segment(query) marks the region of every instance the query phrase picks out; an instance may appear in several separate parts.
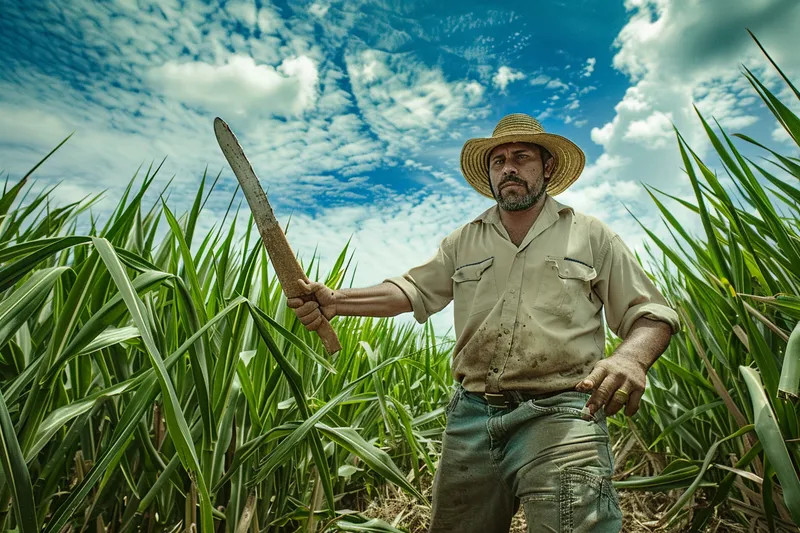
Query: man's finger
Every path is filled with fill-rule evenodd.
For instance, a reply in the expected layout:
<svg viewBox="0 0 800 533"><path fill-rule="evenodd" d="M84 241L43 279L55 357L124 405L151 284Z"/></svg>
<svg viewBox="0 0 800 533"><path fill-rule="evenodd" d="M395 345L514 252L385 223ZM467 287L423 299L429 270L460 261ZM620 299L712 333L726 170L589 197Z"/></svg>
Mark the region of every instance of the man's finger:
<svg viewBox="0 0 800 533"><path fill-rule="evenodd" d="M621 390L623 391L627 391L626 383L625 382L620 386L609 391L608 401L604 408L607 415L611 416L617 413L626 403L629 399L629 397L620 398L616 393Z"/></svg>
<svg viewBox="0 0 800 533"><path fill-rule="evenodd" d="M602 366L597 365L587 377L578 384L576 388L581 391L587 392L598 387L609 372Z"/></svg>
<svg viewBox="0 0 800 533"><path fill-rule="evenodd" d="M640 407L640 403L644 390L640 389L632 392L628 401L625 411L626 416L630 417L634 416Z"/></svg>
<svg viewBox="0 0 800 533"><path fill-rule="evenodd" d="M303 279L299 279L298 278L297 283L303 291L304 294L310 294L314 292L311 288L311 284L305 280Z"/></svg>
<svg viewBox="0 0 800 533"><path fill-rule="evenodd" d="M293 309L296 309L302 306L304 302L303 299L299 298L290 298L288 299L287 300L287 306Z"/></svg>
<svg viewBox="0 0 800 533"><path fill-rule="evenodd" d="M298 317L300 318L304 317L315 310L319 308L319 303L313 300L311 300L306 302L296 309L295 311Z"/></svg>
<svg viewBox="0 0 800 533"><path fill-rule="evenodd" d="M622 380L615 381L612 377L607 375L602 382L598 385L587 403L592 414L593 414L601 408L605 406L611 395L619 386L622 382Z"/></svg>
<svg viewBox="0 0 800 533"><path fill-rule="evenodd" d="M307 329L311 330L310 325L316 321L318 321L322 316L319 310L317 309L307 314L302 316L297 316L300 321Z"/></svg>
<svg viewBox="0 0 800 533"><path fill-rule="evenodd" d="M316 312L309 316L317 316L313 321L306 325L306 328L311 331L316 331L320 327L323 322L324 318L320 312Z"/></svg>

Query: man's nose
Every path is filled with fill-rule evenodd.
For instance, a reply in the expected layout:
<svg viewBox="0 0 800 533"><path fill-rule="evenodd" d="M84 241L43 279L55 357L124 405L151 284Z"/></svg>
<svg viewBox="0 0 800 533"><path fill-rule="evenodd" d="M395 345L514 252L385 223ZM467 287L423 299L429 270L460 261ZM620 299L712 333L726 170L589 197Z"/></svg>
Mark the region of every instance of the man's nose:
<svg viewBox="0 0 800 533"><path fill-rule="evenodd" d="M517 170L515 166L509 162L505 162L503 170L502 173L504 176L511 175L515 175L517 174Z"/></svg>

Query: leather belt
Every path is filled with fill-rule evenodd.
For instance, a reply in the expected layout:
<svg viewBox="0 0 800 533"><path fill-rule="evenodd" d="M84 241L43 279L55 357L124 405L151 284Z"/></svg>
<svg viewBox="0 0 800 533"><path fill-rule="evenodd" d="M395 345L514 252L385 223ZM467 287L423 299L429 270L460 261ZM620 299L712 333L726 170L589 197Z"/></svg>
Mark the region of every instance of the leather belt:
<svg viewBox="0 0 800 533"><path fill-rule="evenodd" d="M572 389L564 389L566 390L555 391L547 393L534 394L523 391L501 391L498 393L485 393L466 392L477 397L494 407L507 409L509 408L513 409L523 402L533 400L539 400L552 397L565 392L575 391Z"/></svg>

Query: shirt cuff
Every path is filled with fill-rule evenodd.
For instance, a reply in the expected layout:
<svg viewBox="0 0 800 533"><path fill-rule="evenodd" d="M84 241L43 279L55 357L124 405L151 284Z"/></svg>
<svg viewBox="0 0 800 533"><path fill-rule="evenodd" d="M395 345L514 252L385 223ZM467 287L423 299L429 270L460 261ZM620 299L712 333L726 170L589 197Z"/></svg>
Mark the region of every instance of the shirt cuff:
<svg viewBox="0 0 800 533"><path fill-rule="evenodd" d="M396 277L385 279L384 282L388 282L393 284L400 288L402 292L406 295L412 306L414 317L418 323L422 324L426 322L429 316L422 300L422 297L420 292L414 284L403 276Z"/></svg>
<svg viewBox="0 0 800 533"><path fill-rule="evenodd" d="M681 328L678 315L672 308L653 302L639 304L632 307L626 312L621 323L617 333L620 338L625 339L634 323L640 318L646 318L652 320L664 322L670 325L673 335L679 332Z"/></svg>

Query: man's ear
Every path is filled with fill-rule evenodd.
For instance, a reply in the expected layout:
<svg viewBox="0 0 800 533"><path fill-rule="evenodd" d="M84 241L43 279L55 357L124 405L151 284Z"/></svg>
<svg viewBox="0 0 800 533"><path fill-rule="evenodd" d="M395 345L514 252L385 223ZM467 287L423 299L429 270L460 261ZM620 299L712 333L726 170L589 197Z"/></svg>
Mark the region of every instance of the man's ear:
<svg viewBox="0 0 800 533"><path fill-rule="evenodd" d="M548 179L551 177L552 172L555 162L555 158L551 156L545 163L544 168L544 177Z"/></svg>

